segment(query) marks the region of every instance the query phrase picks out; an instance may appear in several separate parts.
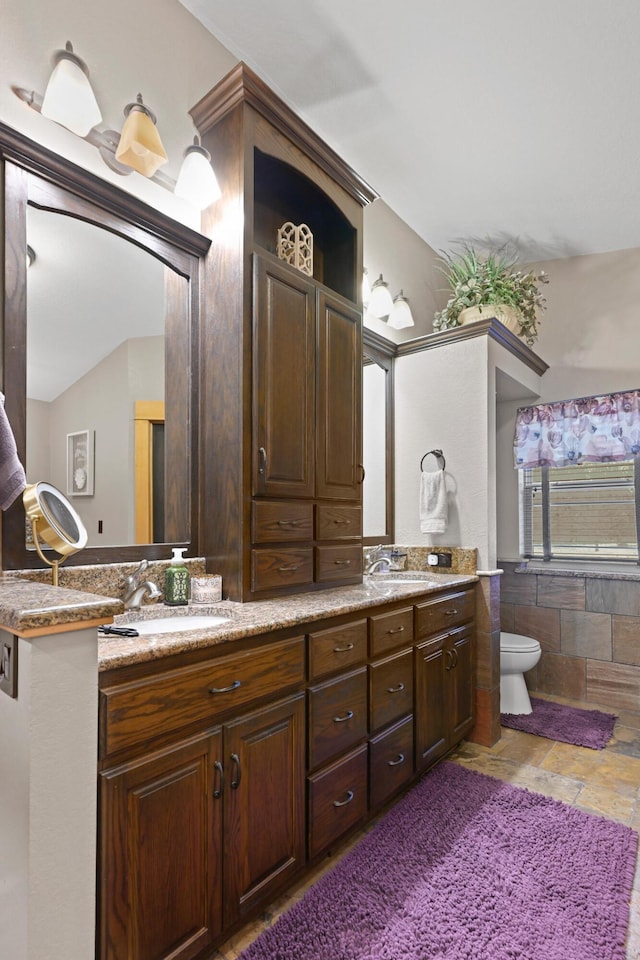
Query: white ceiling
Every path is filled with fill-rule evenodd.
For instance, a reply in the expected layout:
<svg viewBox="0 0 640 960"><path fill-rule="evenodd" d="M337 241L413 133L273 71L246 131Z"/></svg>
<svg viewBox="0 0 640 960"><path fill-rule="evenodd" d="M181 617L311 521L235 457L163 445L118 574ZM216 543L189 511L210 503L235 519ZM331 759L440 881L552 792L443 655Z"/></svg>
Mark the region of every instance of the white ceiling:
<svg viewBox="0 0 640 960"><path fill-rule="evenodd" d="M545 259L640 246L640 54L640 2L632 0L359 0L180 0L236 56L246 62L379 192L388 205L437 251L457 240L516 241L525 260Z"/></svg>

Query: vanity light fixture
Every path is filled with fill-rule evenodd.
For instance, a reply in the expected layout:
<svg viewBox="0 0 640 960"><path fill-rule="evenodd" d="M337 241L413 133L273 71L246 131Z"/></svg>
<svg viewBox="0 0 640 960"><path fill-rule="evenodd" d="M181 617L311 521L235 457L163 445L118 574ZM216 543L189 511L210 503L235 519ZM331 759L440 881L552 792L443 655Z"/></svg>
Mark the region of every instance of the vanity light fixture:
<svg viewBox="0 0 640 960"><path fill-rule="evenodd" d="M404 295L402 288L400 294L393 299L393 306L388 318L388 325L396 329L401 329L414 326L414 321L408 300Z"/></svg>
<svg viewBox="0 0 640 960"><path fill-rule="evenodd" d="M211 155L205 148L201 146L199 138L196 136L192 145L186 149L175 189L175 194L203 210L221 197L221 191L215 173L211 164Z"/></svg>
<svg viewBox="0 0 640 960"><path fill-rule="evenodd" d="M379 278L375 281L371 289L371 294L369 302L368 311L372 316L380 319L389 316L393 307L393 300L389 291L388 285L384 280L381 273Z"/></svg>
<svg viewBox="0 0 640 960"><path fill-rule="evenodd" d="M141 95L125 108L125 121L121 134L114 130L97 128L102 116L89 81L89 72L84 62L74 53L71 43L67 42L65 50L55 51L54 68L44 97L32 90L14 86L12 91L29 107L60 124L98 149L103 160L109 168L121 175L128 175L134 170L203 210L221 196L208 152L196 140L193 145L187 148L177 182L158 169L168 160L157 129L155 114L143 103Z"/></svg>
<svg viewBox="0 0 640 960"><path fill-rule="evenodd" d="M102 116L89 79L89 71L84 61L74 53L72 45L68 40L64 50L55 51L53 58L54 67L49 80L42 103L41 111L44 116L62 125L80 137L85 137L94 126L101 122Z"/></svg>
<svg viewBox="0 0 640 960"><path fill-rule="evenodd" d="M168 158L158 133L156 116L143 102L142 95L138 93L136 101L127 105L124 111L125 121L115 155L116 160L132 168L146 177L152 177L159 167L166 163Z"/></svg>

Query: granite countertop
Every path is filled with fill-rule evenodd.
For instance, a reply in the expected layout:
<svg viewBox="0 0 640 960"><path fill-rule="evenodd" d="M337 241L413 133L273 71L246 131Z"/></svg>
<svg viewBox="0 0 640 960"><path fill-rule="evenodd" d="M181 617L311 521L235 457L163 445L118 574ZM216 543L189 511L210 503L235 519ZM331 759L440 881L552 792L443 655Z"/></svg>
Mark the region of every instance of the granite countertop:
<svg viewBox="0 0 640 960"><path fill-rule="evenodd" d="M135 620L171 617L212 615L228 617L228 622L184 632L142 635L134 638L111 636L99 637L99 664L102 671L161 658L186 651L218 645L248 636L268 633L298 624L365 609L390 601L438 591L444 588L474 582L478 579L475 575L438 574L431 576L408 571L393 577L393 584L389 584L388 575L367 577L363 584L299 594L271 600L240 603L225 601L211 605L191 604L185 607L147 606L138 611L131 611L118 617L114 625L124 626Z"/></svg>
<svg viewBox="0 0 640 960"><path fill-rule="evenodd" d="M123 610L123 604L121 600L73 589L66 589L30 580L23 580L16 577L3 575L0 579L0 627L23 637L37 636L61 631L63 626L70 630L83 628L89 625L110 622L112 618Z"/></svg>
<svg viewBox="0 0 640 960"><path fill-rule="evenodd" d="M389 574L371 575L361 584L300 594L269 600L244 603L225 601L209 605L193 604L183 607L169 607L163 604L147 605L138 610L124 612L122 600L77 590L58 587L9 575L0 576L0 627L25 638L57 633L110 623L122 626L133 621L190 616L219 616L227 618L225 623L181 632L150 633L136 637L100 636L98 645L99 667L102 671L162 658L185 651L213 646L249 636L267 633L309 622L373 607L392 600L406 598L476 581L476 575L407 571L393 575L391 584Z"/></svg>

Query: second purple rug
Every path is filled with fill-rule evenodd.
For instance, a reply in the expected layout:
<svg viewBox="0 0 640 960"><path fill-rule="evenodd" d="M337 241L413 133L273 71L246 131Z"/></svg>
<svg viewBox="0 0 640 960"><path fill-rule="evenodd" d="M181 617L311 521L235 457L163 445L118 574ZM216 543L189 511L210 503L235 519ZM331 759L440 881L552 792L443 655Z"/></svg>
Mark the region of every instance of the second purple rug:
<svg viewBox="0 0 640 960"><path fill-rule="evenodd" d="M585 710L542 699L531 697L532 713L528 715L501 714L501 726L572 744L599 750L604 748L611 737L617 716L595 710Z"/></svg>
<svg viewBox="0 0 640 960"><path fill-rule="evenodd" d="M443 762L428 774L328 873L240 955L243 960L515 960L623 960L638 837L630 828L449 762Z"/></svg>

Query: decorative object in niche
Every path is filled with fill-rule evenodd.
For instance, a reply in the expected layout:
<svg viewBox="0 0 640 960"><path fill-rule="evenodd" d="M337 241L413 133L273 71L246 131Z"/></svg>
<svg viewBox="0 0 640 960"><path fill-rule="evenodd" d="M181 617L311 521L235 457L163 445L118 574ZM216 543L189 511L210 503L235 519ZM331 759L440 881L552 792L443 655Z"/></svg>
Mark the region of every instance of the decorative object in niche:
<svg viewBox="0 0 640 960"><path fill-rule="evenodd" d="M313 235L309 227L305 224L296 225L287 220L277 231L277 257L309 276L313 276Z"/></svg>
<svg viewBox="0 0 640 960"><path fill-rule="evenodd" d="M84 430L78 432L67 434L67 494L74 496L92 496L94 492L94 431Z"/></svg>
<svg viewBox="0 0 640 960"><path fill-rule="evenodd" d="M472 246L464 244L459 255L443 253L437 267L446 279L450 294L446 307L434 315L434 330L439 331L481 319L495 318L509 327L530 346L537 341L539 316L546 304L539 287L549 282L549 277L543 272L516 270L517 258L508 253L504 247L481 255Z"/></svg>

